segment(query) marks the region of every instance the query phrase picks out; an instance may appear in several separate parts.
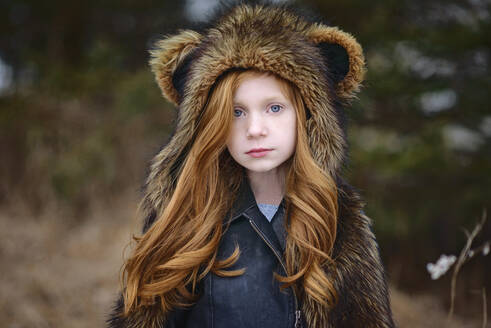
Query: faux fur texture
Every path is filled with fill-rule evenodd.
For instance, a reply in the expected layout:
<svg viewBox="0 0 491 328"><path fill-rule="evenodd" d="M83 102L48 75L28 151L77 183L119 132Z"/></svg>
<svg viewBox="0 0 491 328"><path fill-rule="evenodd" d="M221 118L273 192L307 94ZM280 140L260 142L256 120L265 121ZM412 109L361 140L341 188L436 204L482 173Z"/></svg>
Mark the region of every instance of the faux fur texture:
<svg viewBox="0 0 491 328"><path fill-rule="evenodd" d="M137 311L132 312L129 316L124 317L122 314L124 311L124 302L122 296L118 301L108 322L108 327L113 328L163 328L165 324L165 318L162 314L160 304L141 308Z"/></svg>
<svg viewBox="0 0 491 328"><path fill-rule="evenodd" d="M151 67L160 88L167 99L178 106L179 112L176 129L169 142L153 159L145 190L144 207L147 216L144 231L152 224L156 214L162 211L173 192L180 168L192 144L199 115L214 84L221 75L232 69L256 69L262 71L271 71L298 86L311 116L307 122L309 141L313 156L320 166L337 179L346 155L346 138L343 125L344 117L343 106L349 103L359 89L365 73L365 63L361 47L353 37L337 28L311 22L282 7L238 5L226 14L213 26L203 31L183 30L156 43L156 47L151 52ZM333 315L315 312L310 304L303 304L303 311L310 327L346 327L347 322L359 322L360 327L393 327L385 280L376 243L370 228L370 220L362 214L362 201L348 186L340 187L340 221L334 250L337 266L331 277L341 297ZM145 327L158 327L163 319L150 308L124 319L113 318L111 327L138 327L145 322Z"/></svg>
<svg viewBox="0 0 491 328"><path fill-rule="evenodd" d="M365 70L364 59L361 47L351 35L337 28L309 22L280 7L239 5L202 34L191 30L186 30L157 42L156 48L151 51L151 66L164 96L170 101L179 105L179 115L175 133L166 147L154 158L147 182L146 203L160 210L173 187L175 174L193 139L198 116L205 104L210 90L218 78L230 69L239 68L252 68L264 71L271 71L298 86L311 115L307 125L313 155L319 164L335 177L344 160L346 151L346 139L340 120L343 116L339 104L348 102L359 89ZM348 71L345 78L334 84L334 68L325 64L336 62L329 58L324 58L322 49L327 45L338 45L345 49L348 57ZM176 85L184 86L180 95Z"/></svg>

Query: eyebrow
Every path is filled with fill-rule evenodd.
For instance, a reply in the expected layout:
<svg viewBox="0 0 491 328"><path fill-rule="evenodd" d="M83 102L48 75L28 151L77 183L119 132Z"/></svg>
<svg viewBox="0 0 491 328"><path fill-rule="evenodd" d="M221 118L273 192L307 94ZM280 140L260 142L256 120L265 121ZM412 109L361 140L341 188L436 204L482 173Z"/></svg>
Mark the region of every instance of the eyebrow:
<svg viewBox="0 0 491 328"><path fill-rule="evenodd" d="M285 97L283 96L272 96L263 100L263 103L277 102L290 104L289 103L291 102ZM242 105L242 103L240 100L234 99L233 100L234 105Z"/></svg>

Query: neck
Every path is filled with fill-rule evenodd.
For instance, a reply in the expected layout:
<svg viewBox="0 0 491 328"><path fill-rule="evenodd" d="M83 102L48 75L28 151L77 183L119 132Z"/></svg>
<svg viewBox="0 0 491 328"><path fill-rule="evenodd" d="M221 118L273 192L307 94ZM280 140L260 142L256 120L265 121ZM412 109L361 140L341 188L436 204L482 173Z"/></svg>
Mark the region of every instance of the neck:
<svg viewBox="0 0 491 328"><path fill-rule="evenodd" d="M267 172L257 172L247 171L247 174L251 188L254 194L257 203L271 204L277 206L280 204L285 192L285 171L283 167L279 167Z"/></svg>

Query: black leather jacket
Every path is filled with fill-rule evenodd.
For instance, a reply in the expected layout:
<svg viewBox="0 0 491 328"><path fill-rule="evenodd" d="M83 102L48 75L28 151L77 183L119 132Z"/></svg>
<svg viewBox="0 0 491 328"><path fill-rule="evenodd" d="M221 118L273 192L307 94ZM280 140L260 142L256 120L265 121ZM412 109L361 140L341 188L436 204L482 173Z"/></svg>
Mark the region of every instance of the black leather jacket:
<svg viewBox="0 0 491 328"><path fill-rule="evenodd" d="M232 219L229 227L223 237L219 247L218 258L228 258L237 244L240 248L241 252L238 260L231 269L245 268L245 273L240 276L231 278L222 278L210 273L205 279L203 296L196 305L196 309L191 310L191 319L194 311L198 311L196 319L186 324L185 327L266 327L274 328L287 327L301 327L300 316L300 305L291 287L280 292L279 283L273 276L273 271L286 276L283 256L285 244L284 215L283 201L270 223L264 216L258 208L253 194L248 183L243 183L240 195L233 208Z"/></svg>
<svg viewBox="0 0 491 328"><path fill-rule="evenodd" d="M241 252L239 258L230 270L245 268L245 273L239 276L225 278L209 273L200 283L200 298L191 308L173 310L165 319L161 312L159 303L139 309L127 317L122 317L123 303L121 298L108 321L110 328L162 327L207 328L251 328L256 327L281 328L307 327L301 304L291 288L280 291L279 283L273 276L273 271L285 276L283 257L285 244L284 215L284 200L270 223L263 215L258 208L252 191L248 183L242 183L239 196L227 217L231 217L230 225L223 235L218 252L218 259L228 258L238 244ZM336 239L333 251L333 257L336 263L336 271L328 273L338 293L338 302L328 315L330 327L395 327L393 323L384 271L379 256L374 236L370 229L370 221L361 211L359 206L360 200L356 193L352 191L348 185L341 183L338 187L339 214Z"/></svg>

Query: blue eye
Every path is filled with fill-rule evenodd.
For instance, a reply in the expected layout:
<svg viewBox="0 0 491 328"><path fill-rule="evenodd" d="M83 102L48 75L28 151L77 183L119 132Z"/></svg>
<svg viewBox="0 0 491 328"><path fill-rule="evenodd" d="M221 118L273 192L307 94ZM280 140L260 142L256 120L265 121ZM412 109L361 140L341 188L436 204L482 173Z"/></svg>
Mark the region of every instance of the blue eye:
<svg viewBox="0 0 491 328"><path fill-rule="evenodd" d="M278 105L272 105L270 108L272 112L276 113L279 112L282 108L282 106Z"/></svg>
<svg viewBox="0 0 491 328"><path fill-rule="evenodd" d="M242 110L238 109L234 109L234 116L236 117L240 117L242 113Z"/></svg>

